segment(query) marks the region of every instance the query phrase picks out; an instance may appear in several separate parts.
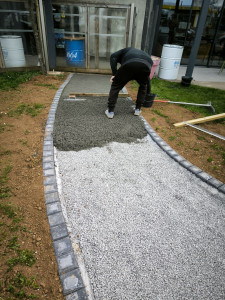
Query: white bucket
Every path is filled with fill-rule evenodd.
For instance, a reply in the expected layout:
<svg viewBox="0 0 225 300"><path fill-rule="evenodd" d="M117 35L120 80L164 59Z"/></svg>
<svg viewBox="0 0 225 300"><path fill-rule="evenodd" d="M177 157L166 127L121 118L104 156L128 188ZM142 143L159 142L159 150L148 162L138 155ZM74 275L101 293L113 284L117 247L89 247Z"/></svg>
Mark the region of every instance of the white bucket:
<svg viewBox="0 0 225 300"><path fill-rule="evenodd" d="M25 56L24 54L24 50L21 36L10 36L6 35L4 36L0 36L0 41L3 54L6 68L15 67L22 67L26 66Z"/></svg>
<svg viewBox="0 0 225 300"><path fill-rule="evenodd" d="M162 79L173 80L177 79L180 63L183 51L183 46L175 45L164 44L163 47L160 64L159 71L159 77Z"/></svg>

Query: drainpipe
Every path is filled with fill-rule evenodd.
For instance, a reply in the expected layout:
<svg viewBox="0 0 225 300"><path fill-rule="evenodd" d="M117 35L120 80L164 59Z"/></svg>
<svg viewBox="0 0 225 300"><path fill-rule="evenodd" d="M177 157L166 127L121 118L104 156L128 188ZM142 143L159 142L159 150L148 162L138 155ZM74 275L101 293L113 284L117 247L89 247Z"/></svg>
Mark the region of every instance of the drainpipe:
<svg viewBox="0 0 225 300"><path fill-rule="evenodd" d="M203 31L208 12L208 8L210 3L210 0L203 0L202 8L201 11L198 23L195 37L194 42L189 59L188 65L186 70L186 74L182 78L181 84L185 86L189 86L193 78L192 75L196 59L200 44Z"/></svg>

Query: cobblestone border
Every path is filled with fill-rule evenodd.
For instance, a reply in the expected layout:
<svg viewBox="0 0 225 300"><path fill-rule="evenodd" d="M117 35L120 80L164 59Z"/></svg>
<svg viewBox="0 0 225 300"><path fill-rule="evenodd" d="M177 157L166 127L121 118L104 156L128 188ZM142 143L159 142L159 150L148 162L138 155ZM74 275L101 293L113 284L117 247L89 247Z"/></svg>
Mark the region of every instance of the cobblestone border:
<svg viewBox="0 0 225 300"><path fill-rule="evenodd" d="M154 130L150 125L144 118L141 114L140 117L143 121L145 125L145 128L149 135L156 143L159 147L163 150L172 158L182 166L191 172L199 178L210 185L215 188L219 191L225 194L225 184L224 184L199 168L192 164L170 147ZM124 93L128 93L127 89L124 86L123 91ZM127 98L133 102L133 101L131 97Z"/></svg>
<svg viewBox="0 0 225 300"><path fill-rule="evenodd" d="M66 296L66 300L88 300L87 296L81 275L73 250L66 223L63 215L58 192L55 169L54 156L53 135L52 137L55 115L59 100L63 90L74 74L70 74L65 82L60 87L56 93L49 112L45 132L45 136L43 146L43 179L45 200L47 215L49 223L52 240L58 266L58 271L63 291L63 295Z"/></svg>
<svg viewBox="0 0 225 300"><path fill-rule="evenodd" d="M66 296L66 300L88 300L86 292L81 275L73 250L66 223L63 215L58 192L56 176L55 170L54 155L53 136L52 136L56 110L58 105L59 100L63 90L74 74L70 74L65 82L60 87L56 93L49 112L45 132L45 136L43 146L43 178L45 201L48 220L54 249L58 266L58 271L63 291L63 295ZM174 150L158 135L144 118L140 116L144 123L146 130L152 139L157 143L160 148L181 165L204 181L225 194L225 184L224 184L192 164ZM131 97L127 98L132 101ZM125 88L123 92L127 92Z"/></svg>
<svg viewBox="0 0 225 300"><path fill-rule="evenodd" d="M143 116L140 116L144 123L147 131L150 136L163 151L164 151L172 158L182 166L191 172L199 178L210 185L215 188L219 191L225 194L225 184L224 184L215 178L210 175L191 163L183 157L180 155L174 150L158 135L144 118Z"/></svg>

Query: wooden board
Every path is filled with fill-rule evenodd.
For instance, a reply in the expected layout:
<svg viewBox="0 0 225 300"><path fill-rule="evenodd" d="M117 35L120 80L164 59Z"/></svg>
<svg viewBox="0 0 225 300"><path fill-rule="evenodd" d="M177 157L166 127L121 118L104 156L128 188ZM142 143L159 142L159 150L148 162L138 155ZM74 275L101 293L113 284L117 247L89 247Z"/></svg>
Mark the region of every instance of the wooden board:
<svg viewBox="0 0 225 300"><path fill-rule="evenodd" d="M206 122L211 121L218 119L225 118L225 113L221 113L223 114L219 114L206 117L202 118L194 119L186 121L184 122L191 124L197 124ZM183 122L179 122L181 123L175 123L174 126L176 127L180 127L185 126L187 125Z"/></svg>
<svg viewBox="0 0 225 300"><path fill-rule="evenodd" d="M92 97L98 96L102 96L107 97L110 95L107 93L72 93L68 96L71 98L72 98L80 96L94 96ZM129 97L129 94L121 93L117 96L120 97Z"/></svg>

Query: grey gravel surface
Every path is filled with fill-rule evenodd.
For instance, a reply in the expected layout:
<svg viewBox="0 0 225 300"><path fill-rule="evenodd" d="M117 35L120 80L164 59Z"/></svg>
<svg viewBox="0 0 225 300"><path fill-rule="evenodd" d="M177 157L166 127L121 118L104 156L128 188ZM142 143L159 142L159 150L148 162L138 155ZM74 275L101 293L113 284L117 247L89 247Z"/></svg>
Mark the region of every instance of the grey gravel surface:
<svg viewBox="0 0 225 300"><path fill-rule="evenodd" d="M54 128L54 145L64 151L56 150L56 164L58 187L63 212L84 284L88 293L88 300L149 299L170 300L174 299L219 300L225 299L225 233L225 196L198 178L181 166L161 149L147 136L141 119L133 116L131 104L128 100L119 99L114 120L108 120L104 114L107 99L95 98L74 103L65 100L72 92L108 92L110 87L109 80L110 76L91 74L74 74L68 85L64 89L59 101ZM78 297L74 294L74 300Z"/></svg>
<svg viewBox="0 0 225 300"><path fill-rule="evenodd" d="M142 299L156 299L163 300L176 299L216 300L225 299L225 233L225 216L224 195L197 178L173 160L156 145L151 139L147 137L135 143L111 143L105 146L74 152L57 151L57 164L59 168L59 176L61 180L61 194L63 209L71 235L73 245L80 245L76 248L81 253L90 282L93 295L95 300Z"/></svg>
<svg viewBox="0 0 225 300"><path fill-rule="evenodd" d="M87 100L81 101L76 100L72 101L67 101L60 99L57 110L53 133L54 141L54 145L61 150L72 150L77 151L88 148L102 146L112 141L123 142L134 142L138 138L143 138L147 133L143 123L138 117L133 115L134 112L132 106L133 102L124 98L119 98L118 101L115 112L115 118L109 120L104 113L107 107L107 97L87 97Z"/></svg>

